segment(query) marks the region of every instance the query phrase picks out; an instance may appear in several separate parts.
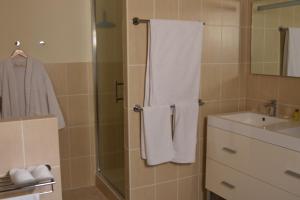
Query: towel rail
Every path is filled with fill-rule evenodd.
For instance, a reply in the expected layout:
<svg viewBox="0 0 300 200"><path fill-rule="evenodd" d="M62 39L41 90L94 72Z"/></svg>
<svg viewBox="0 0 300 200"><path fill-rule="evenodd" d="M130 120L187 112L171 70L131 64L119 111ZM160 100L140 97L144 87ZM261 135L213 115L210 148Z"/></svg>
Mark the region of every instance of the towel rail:
<svg viewBox="0 0 300 200"><path fill-rule="evenodd" d="M140 105L136 105L133 107L133 111L136 112L142 112L143 110L142 106ZM203 100L199 99L198 101L200 107L201 106L205 105L205 101L204 103ZM174 108L175 108L175 105L172 105L169 107Z"/></svg>
<svg viewBox="0 0 300 200"><path fill-rule="evenodd" d="M36 192L42 195L44 194L48 194L54 192L54 184L56 184L55 180L53 178L45 181L39 182L35 182L31 184L21 185L15 185L11 180L9 174L5 175L7 176L1 177L0 178L0 199L3 197L7 198L8 197L15 196L15 194L23 194L21 193L27 194L27 192ZM50 170L51 170L51 166L50 165L46 165L49 169ZM34 191L37 190L39 191Z"/></svg>
<svg viewBox="0 0 300 200"><path fill-rule="evenodd" d="M135 25L139 25L141 23L147 23L151 20L147 19L141 19L137 17L135 17L132 19L132 23ZM206 25L205 21L203 24L204 25Z"/></svg>

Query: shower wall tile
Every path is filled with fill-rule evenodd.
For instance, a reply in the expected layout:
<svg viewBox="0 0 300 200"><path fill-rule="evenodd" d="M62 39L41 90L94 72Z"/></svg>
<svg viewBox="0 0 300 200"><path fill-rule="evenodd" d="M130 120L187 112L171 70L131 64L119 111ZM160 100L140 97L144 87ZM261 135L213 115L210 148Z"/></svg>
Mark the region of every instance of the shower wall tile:
<svg viewBox="0 0 300 200"><path fill-rule="evenodd" d="M63 189L71 189L71 178L70 163L71 165L70 160L61 160L61 176Z"/></svg>
<svg viewBox="0 0 300 200"><path fill-rule="evenodd" d="M172 180L176 180L178 177L178 166L172 163L167 163L165 164L159 165L156 169L155 174L156 172L156 181L157 183L164 182Z"/></svg>
<svg viewBox="0 0 300 200"><path fill-rule="evenodd" d="M188 178L180 180L179 181L178 196L178 200L198 200L199 193L198 188L198 177L196 176Z"/></svg>
<svg viewBox="0 0 300 200"><path fill-rule="evenodd" d="M60 154L60 158L62 159L66 159L70 157L70 137L69 132L67 128L65 128L60 130L59 131L59 140Z"/></svg>
<svg viewBox="0 0 300 200"><path fill-rule="evenodd" d="M48 73L48 75L51 80L56 93L56 95L64 95L68 94L67 81L67 65L63 63L58 63L56 64L46 64L45 67Z"/></svg>
<svg viewBox="0 0 300 200"><path fill-rule="evenodd" d="M89 123L89 116L88 99L88 95L79 95L77 96L69 96L69 119L69 125L72 126L76 126L85 125Z"/></svg>
<svg viewBox="0 0 300 200"><path fill-rule="evenodd" d="M148 187L144 187L139 189L135 189L131 191L131 193L130 200L142 200L140 199L147 200L155 200L155 186L146 186Z"/></svg>

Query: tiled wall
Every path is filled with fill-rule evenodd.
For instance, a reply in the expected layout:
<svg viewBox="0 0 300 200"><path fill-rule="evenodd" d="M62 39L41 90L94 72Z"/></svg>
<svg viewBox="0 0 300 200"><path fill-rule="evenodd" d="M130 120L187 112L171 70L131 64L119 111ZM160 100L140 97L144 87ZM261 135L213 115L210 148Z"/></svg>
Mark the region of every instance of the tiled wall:
<svg viewBox="0 0 300 200"><path fill-rule="evenodd" d="M60 149L60 153L62 173L62 182L63 190L89 186L94 184L96 166L95 155L95 119L94 84L92 80L92 63L52 63L50 64L46 64L46 68L51 79L62 110L66 121L66 127L59 132Z"/></svg>
<svg viewBox="0 0 300 200"><path fill-rule="evenodd" d="M249 8L247 0L127 0L127 65L125 71L127 74L127 91L128 101L125 108L128 115L128 123L126 147L126 154L128 162L125 166L129 169L127 193L126 196L132 200L137 200L141 199L146 200L198 200L203 199L203 179L204 175L203 170L204 160L203 155L205 132L205 117L209 114L224 112L236 111L245 109L247 71L249 64L249 52L247 47L249 46ZM143 104L144 88L144 80L146 60L147 28L145 24L140 24L138 27L131 24L132 17L148 18L180 19L185 20L200 20L206 22L204 33L204 38L201 79L201 98L206 102L205 106L200 108L197 160L195 164L188 165L166 164L154 167L148 167L140 157L140 115L132 111L132 107L136 104Z"/></svg>
<svg viewBox="0 0 300 200"><path fill-rule="evenodd" d="M33 119L13 121L4 121L0 122L0 158L1 162L0 169L0 176L5 175L11 168L24 168L37 165L46 164L50 164L52 167L52 172L55 178L56 184L53 193L41 196L42 200L62 200L61 187L61 181L59 151L59 143L57 127L57 120L54 118L41 118L39 119Z"/></svg>

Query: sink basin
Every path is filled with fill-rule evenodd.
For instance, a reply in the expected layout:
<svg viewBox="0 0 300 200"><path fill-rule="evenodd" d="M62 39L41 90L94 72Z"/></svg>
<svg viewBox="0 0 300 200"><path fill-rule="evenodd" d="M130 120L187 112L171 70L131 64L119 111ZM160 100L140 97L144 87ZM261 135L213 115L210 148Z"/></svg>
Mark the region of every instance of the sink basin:
<svg viewBox="0 0 300 200"><path fill-rule="evenodd" d="M300 127L296 127L292 128L289 128L281 130L278 132L283 133L289 135L289 136L298 137L300 138Z"/></svg>
<svg viewBox="0 0 300 200"><path fill-rule="evenodd" d="M270 117L266 115L259 114L248 112L244 112L246 113L239 113L227 114L220 116L223 118L242 123L258 127L263 127L271 125L280 123L287 122L287 120L273 117Z"/></svg>

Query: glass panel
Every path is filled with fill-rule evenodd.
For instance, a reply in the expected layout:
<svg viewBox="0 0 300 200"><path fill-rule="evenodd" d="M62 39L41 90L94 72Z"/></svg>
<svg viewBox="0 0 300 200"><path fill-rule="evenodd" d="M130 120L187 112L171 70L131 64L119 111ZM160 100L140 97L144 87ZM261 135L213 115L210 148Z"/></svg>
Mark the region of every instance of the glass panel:
<svg viewBox="0 0 300 200"><path fill-rule="evenodd" d="M97 42L96 55L97 59L96 70L97 79L98 119L98 151L99 171L112 185L112 186L122 194L124 194L124 159L123 108L123 84L122 35L122 1L118 0L95 0L95 5Z"/></svg>

